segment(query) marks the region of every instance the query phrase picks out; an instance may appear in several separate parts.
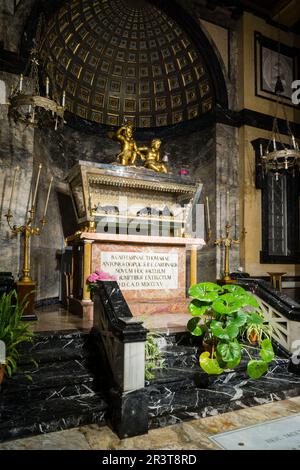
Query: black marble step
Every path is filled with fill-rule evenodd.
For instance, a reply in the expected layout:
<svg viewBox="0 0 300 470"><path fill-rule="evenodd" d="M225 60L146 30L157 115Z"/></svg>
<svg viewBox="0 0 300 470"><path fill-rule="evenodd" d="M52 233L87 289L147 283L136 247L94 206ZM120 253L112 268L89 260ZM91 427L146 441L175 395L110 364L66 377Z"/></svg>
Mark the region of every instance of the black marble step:
<svg viewBox="0 0 300 470"><path fill-rule="evenodd" d="M85 360L80 361L76 359L67 361L42 364L37 368L33 365L17 373L10 379L4 382L0 397L3 397L9 394L22 393L29 391L51 389L56 390L68 385L73 385L85 383L88 384L94 382L95 378L93 374L89 369L89 361ZM31 381L26 376L27 374L31 376Z"/></svg>
<svg viewBox="0 0 300 470"><path fill-rule="evenodd" d="M55 331L39 333L36 333L33 340L33 343L24 343L20 344L19 348L20 354L34 354L38 352L46 349L59 350L63 350L68 348L74 351L78 349L80 350L86 347L87 343L89 339L89 334L85 332L71 330L73 331L63 331L57 332Z"/></svg>
<svg viewBox="0 0 300 470"><path fill-rule="evenodd" d="M236 369L220 375L209 377L209 382L205 387L197 386L187 389L174 386L170 383L153 384L149 385L149 427L159 427L190 419L195 419L247 407L289 398L300 394L300 377L288 372L288 359L277 359L270 365L269 372L258 380L252 380L247 375L245 369Z"/></svg>
<svg viewBox="0 0 300 470"><path fill-rule="evenodd" d="M6 388L1 392L0 399L0 412L3 407L12 406L16 403L20 403L24 406L33 401L50 400L58 398L80 397L81 395L85 395L91 393L96 393L103 388L100 384L93 381L92 382L74 383L48 388L36 388L26 387L15 388L11 391L10 388Z"/></svg>
<svg viewBox="0 0 300 470"><path fill-rule="evenodd" d="M73 360L77 359L78 360L84 359L90 357L91 355L85 346L81 347L74 348L70 347L63 348L48 348L36 350L29 351L28 353L23 353L18 362L20 368L24 369L24 366L29 366L33 364L32 359L34 359L39 365L42 364L53 362Z"/></svg>
<svg viewBox="0 0 300 470"><path fill-rule="evenodd" d="M7 411L5 417L1 416L0 425L0 441L1 441L62 430L87 424L105 424L108 406L106 401L101 394L93 394L79 397L61 398L45 401L36 401L28 404L27 407L21 406Z"/></svg>
<svg viewBox="0 0 300 470"><path fill-rule="evenodd" d="M191 346L169 345L161 349L161 355L166 367L192 368L199 369L199 355L200 353L199 348Z"/></svg>

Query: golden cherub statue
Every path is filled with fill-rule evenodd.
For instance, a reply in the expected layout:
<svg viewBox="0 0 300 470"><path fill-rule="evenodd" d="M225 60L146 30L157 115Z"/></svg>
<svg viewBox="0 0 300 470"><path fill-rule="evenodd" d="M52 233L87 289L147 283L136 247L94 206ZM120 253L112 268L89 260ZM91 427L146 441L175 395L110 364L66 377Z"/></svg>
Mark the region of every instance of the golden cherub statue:
<svg viewBox="0 0 300 470"><path fill-rule="evenodd" d="M108 134L109 137L120 142L121 146L121 152L117 156L117 160L124 166L134 165L138 156L145 162L144 167L158 172L167 173L168 171L166 166L160 159L160 155L161 139L153 139L151 143L150 147L138 147L133 137L133 129L131 124L125 123L117 131Z"/></svg>
<svg viewBox="0 0 300 470"><path fill-rule="evenodd" d="M134 138L133 140L133 127L129 124L126 123L118 129L115 133L110 133L109 137L120 142L121 146L121 152L117 156L117 160L119 160L120 164L124 166L134 165L138 156L142 157L140 153Z"/></svg>
<svg viewBox="0 0 300 470"><path fill-rule="evenodd" d="M153 139L149 148L147 147L139 147L139 152L141 152L142 156L141 158L145 161L144 165L146 168L151 169L157 172L168 173L167 167L165 165L160 159L160 154L161 140L159 139Z"/></svg>

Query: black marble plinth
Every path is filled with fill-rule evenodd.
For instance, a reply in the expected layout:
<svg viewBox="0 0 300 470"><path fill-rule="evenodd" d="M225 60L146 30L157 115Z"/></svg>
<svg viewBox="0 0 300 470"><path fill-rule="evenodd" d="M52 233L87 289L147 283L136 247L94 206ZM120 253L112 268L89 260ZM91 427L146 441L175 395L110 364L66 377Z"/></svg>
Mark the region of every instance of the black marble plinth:
<svg viewBox="0 0 300 470"><path fill-rule="evenodd" d="M111 425L113 430L117 433L120 438L130 437L148 433L148 394L146 389L142 389L126 392L122 392L115 389L111 389L109 394L111 410Z"/></svg>

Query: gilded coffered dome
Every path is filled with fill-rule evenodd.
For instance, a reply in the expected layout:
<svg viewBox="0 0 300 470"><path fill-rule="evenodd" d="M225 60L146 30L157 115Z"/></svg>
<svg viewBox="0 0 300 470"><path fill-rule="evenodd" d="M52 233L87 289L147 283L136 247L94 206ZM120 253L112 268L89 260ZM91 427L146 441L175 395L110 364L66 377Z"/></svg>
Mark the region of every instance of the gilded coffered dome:
<svg viewBox="0 0 300 470"><path fill-rule="evenodd" d="M85 119L114 126L120 126L125 118L136 127L154 127L174 124L197 117L211 109L214 101L210 78L196 46L181 27L164 12L147 0L68 0L49 22L42 49L42 60L57 95L62 97L62 91L66 90L66 108L71 112Z"/></svg>

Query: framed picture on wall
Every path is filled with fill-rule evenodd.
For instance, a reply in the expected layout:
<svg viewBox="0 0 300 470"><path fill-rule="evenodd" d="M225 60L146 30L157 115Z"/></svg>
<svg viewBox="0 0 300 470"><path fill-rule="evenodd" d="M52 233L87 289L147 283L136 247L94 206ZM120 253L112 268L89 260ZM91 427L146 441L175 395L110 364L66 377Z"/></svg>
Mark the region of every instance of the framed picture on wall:
<svg viewBox="0 0 300 470"><path fill-rule="evenodd" d="M255 94L260 97L276 101L275 86L279 75L284 89L281 95L281 102L287 105L294 106L291 100L292 92L293 94L292 82L297 79L299 67L299 60L300 50L275 41L256 32L255 35Z"/></svg>

